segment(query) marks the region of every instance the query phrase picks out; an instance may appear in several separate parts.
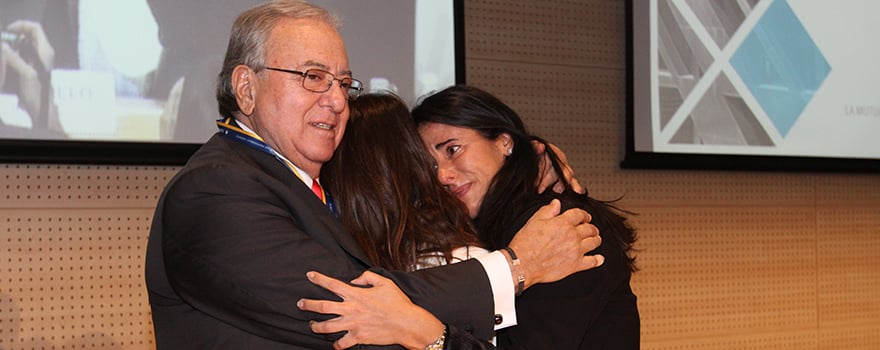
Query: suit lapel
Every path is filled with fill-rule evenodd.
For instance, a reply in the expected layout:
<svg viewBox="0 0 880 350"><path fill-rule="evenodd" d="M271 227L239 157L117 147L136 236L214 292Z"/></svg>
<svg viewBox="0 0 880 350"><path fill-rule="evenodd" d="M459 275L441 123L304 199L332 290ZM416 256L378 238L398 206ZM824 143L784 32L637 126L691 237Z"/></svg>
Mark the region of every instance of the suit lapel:
<svg viewBox="0 0 880 350"><path fill-rule="evenodd" d="M371 266L365 254L355 240L330 211L298 177L273 156L252 148L242 145L234 140L228 140L238 149L242 150L273 178L285 185L289 189L281 196L291 208L291 213L297 222L301 223L302 229L327 248L357 259L361 265L367 267Z"/></svg>

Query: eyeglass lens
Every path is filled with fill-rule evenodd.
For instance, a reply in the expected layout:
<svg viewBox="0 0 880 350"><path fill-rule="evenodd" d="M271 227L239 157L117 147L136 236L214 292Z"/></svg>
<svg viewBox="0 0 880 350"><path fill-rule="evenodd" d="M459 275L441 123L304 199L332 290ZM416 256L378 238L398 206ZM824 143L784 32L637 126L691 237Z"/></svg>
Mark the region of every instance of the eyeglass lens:
<svg viewBox="0 0 880 350"><path fill-rule="evenodd" d="M331 73L326 71L314 69L304 71L303 76L303 87L311 91L318 92L324 92L328 91L335 81L339 81L340 86L348 94L349 98L354 98L361 94L362 88L361 82L349 77L337 78Z"/></svg>

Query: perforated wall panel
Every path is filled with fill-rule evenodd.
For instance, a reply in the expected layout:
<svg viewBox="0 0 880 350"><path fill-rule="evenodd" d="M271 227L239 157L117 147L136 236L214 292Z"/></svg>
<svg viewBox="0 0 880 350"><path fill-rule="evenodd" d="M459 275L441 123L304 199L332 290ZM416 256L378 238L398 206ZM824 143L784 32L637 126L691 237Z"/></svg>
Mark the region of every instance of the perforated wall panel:
<svg viewBox="0 0 880 350"><path fill-rule="evenodd" d="M153 210L159 194L176 168L140 167L41 165L1 165L0 172L4 190L0 200L0 324L0 349L152 349L154 342L143 273L144 254Z"/></svg>

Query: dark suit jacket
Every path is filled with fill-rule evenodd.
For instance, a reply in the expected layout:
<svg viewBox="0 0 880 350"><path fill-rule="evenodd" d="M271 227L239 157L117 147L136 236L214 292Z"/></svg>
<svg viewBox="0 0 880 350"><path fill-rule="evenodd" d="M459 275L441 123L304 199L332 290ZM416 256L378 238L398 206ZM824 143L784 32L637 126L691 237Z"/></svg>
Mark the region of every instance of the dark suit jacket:
<svg viewBox="0 0 880 350"><path fill-rule="evenodd" d="M305 272L314 270L345 281L352 280L369 267L363 252L331 213L293 173L272 156L216 133L168 184L157 205L146 253L146 279L158 349L301 349L330 348L335 336L316 335L309 330L309 321L329 317L301 311L294 305L299 298L338 299L334 295L307 282ZM454 328L483 339L491 338L494 317L492 296L487 275L479 263L474 260L410 273L375 270L395 281L414 301Z"/></svg>
<svg viewBox="0 0 880 350"><path fill-rule="evenodd" d="M640 334L640 319L635 296L630 287L631 273L626 264L626 256L622 249L614 243L614 232L602 224L593 211L594 217L592 222L598 227L603 240L601 246L589 254L602 254L606 259L603 266L574 274L558 282L532 286L516 299L518 325L498 331L497 343L499 349L555 349L559 350L586 349L639 350ZM571 193L567 192L561 195L549 191L532 202L530 210L523 211L505 233L508 242L513 235L540 207L554 198L560 198L563 210L576 206L591 212L590 208L584 208L572 200Z"/></svg>

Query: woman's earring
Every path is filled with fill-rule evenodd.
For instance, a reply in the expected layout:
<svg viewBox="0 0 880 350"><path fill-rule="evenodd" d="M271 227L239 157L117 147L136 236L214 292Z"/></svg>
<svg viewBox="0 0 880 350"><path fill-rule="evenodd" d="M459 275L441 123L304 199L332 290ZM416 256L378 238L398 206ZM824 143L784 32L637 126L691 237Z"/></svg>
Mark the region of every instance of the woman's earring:
<svg viewBox="0 0 880 350"><path fill-rule="evenodd" d="M508 156L512 155L513 149L512 145L511 147L507 149L506 155Z"/></svg>

